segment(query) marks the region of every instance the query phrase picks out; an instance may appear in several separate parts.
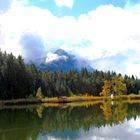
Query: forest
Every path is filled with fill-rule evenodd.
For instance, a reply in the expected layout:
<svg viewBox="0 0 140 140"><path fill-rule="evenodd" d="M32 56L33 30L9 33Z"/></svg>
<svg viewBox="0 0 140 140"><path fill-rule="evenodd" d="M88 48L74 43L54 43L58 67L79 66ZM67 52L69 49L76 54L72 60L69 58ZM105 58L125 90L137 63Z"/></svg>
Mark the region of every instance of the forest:
<svg viewBox="0 0 140 140"><path fill-rule="evenodd" d="M125 95L134 94L139 94L140 88L140 81L137 77L124 75L110 71L106 71L106 72L95 70L91 72L92 71L89 71L85 68L80 71L72 70L66 72L62 71L45 71L45 72L38 70L34 63L29 65L25 64L23 59L21 56L15 57L12 53L8 54L5 52L0 51L0 99L2 100L6 100L22 98L35 97L37 92L40 88L42 95L42 96L47 97L70 96L78 95L78 96L87 94L95 96L108 95L111 93L116 94L127 94Z"/></svg>

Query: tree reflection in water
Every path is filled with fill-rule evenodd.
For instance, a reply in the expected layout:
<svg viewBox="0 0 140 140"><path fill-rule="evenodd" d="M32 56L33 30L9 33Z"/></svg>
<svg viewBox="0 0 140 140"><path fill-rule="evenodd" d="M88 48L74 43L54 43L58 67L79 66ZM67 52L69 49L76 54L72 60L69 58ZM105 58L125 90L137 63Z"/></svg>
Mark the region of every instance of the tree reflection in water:
<svg viewBox="0 0 140 140"><path fill-rule="evenodd" d="M59 107L47 107L41 106L27 107L20 109L17 108L13 109L1 109L0 112L0 140L18 140L16 139L25 140L36 140L39 135L47 134L47 135L60 132L62 133L70 132L68 133L73 132L74 136L78 134L76 132L82 129L84 132L88 132L92 128L112 127L113 126L122 123L124 123L125 120L129 120L133 118L136 119L140 114L140 107L139 103L131 104L120 102L113 102L109 101L105 101L102 105L101 103L92 105L94 104L85 103L85 106L79 107L81 106L75 107L74 105L70 106L66 106L66 105ZM71 137L73 136L68 136Z"/></svg>
<svg viewBox="0 0 140 140"><path fill-rule="evenodd" d="M127 113L128 105L127 103L119 102L112 101L110 100L106 100L108 101L104 101L102 105L100 107L103 111L104 119L107 121L111 121L117 123L122 123L124 122L126 117L127 117Z"/></svg>

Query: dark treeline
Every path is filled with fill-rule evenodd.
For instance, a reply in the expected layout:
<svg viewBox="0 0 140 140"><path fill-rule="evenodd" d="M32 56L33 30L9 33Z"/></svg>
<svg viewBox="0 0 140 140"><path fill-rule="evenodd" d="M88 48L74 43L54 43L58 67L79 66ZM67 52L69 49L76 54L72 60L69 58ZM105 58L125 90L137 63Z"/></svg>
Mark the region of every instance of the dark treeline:
<svg viewBox="0 0 140 140"><path fill-rule="evenodd" d="M21 56L16 57L11 54L4 53L0 51L0 99L13 99L20 98L35 97L38 89L41 88L42 93L43 95L48 97L61 96L84 95L87 93L90 95L99 96L102 90L103 85L105 80L111 81L115 77L121 76L121 74L117 74L114 72L107 71L109 72L97 71L90 72L86 69L82 69L80 72L76 71L70 71L66 72L60 71L54 72L50 71L44 72L39 71L34 64L29 65L25 65L24 61ZM140 89L140 80L134 77L135 76L128 77L130 76L123 76L123 81L126 85L127 90L127 94L132 94L130 93L138 94Z"/></svg>
<svg viewBox="0 0 140 140"><path fill-rule="evenodd" d="M35 65L26 66L21 56L17 56L19 57L17 58L11 54L4 53L0 52L0 99L8 99L19 98L23 98L27 97L31 95L34 96L36 91L39 86L41 86L41 79L39 72L35 66Z"/></svg>

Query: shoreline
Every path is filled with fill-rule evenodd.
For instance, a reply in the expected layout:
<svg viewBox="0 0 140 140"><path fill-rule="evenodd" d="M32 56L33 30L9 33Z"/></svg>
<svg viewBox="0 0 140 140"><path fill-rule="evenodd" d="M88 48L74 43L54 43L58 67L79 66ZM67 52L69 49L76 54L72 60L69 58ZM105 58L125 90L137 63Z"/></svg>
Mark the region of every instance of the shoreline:
<svg viewBox="0 0 140 140"><path fill-rule="evenodd" d="M74 96L76 97L72 97L58 98L59 97L45 98L47 97L39 99L35 98L27 99L29 98L25 99L27 98L22 99L18 99L6 100L0 100L0 106L7 105L23 105L38 104L46 103L50 104L51 103L62 104L76 102L80 102L95 101L103 101L104 98L102 97L88 96L89 97L81 96Z"/></svg>
<svg viewBox="0 0 140 140"><path fill-rule="evenodd" d="M47 98L47 97L39 99L35 98L28 98L20 99L4 100L0 100L0 106L17 105L25 105L36 104L40 104L44 103L48 104L52 103L57 104L64 104L78 102L94 102L98 101L103 102L109 100L115 101L118 100L135 101L139 100L140 102L140 95L120 95L122 96L117 96L112 99L110 97L96 96L80 96L64 97L57 97Z"/></svg>

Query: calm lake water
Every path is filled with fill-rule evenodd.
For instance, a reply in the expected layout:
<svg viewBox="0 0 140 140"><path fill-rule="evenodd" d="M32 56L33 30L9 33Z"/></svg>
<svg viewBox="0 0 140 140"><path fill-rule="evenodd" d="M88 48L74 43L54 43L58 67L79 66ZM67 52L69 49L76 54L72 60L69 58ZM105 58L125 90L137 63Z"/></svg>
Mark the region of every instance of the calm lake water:
<svg viewBox="0 0 140 140"><path fill-rule="evenodd" d="M47 105L30 106L12 107L0 108L0 140L140 140L140 104L136 103L135 104L121 103L122 102L116 103L106 102L103 104L98 104L92 105L92 103L85 103L80 107L80 103L76 105L72 103L70 106L64 105L55 106L50 104L51 108Z"/></svg>

